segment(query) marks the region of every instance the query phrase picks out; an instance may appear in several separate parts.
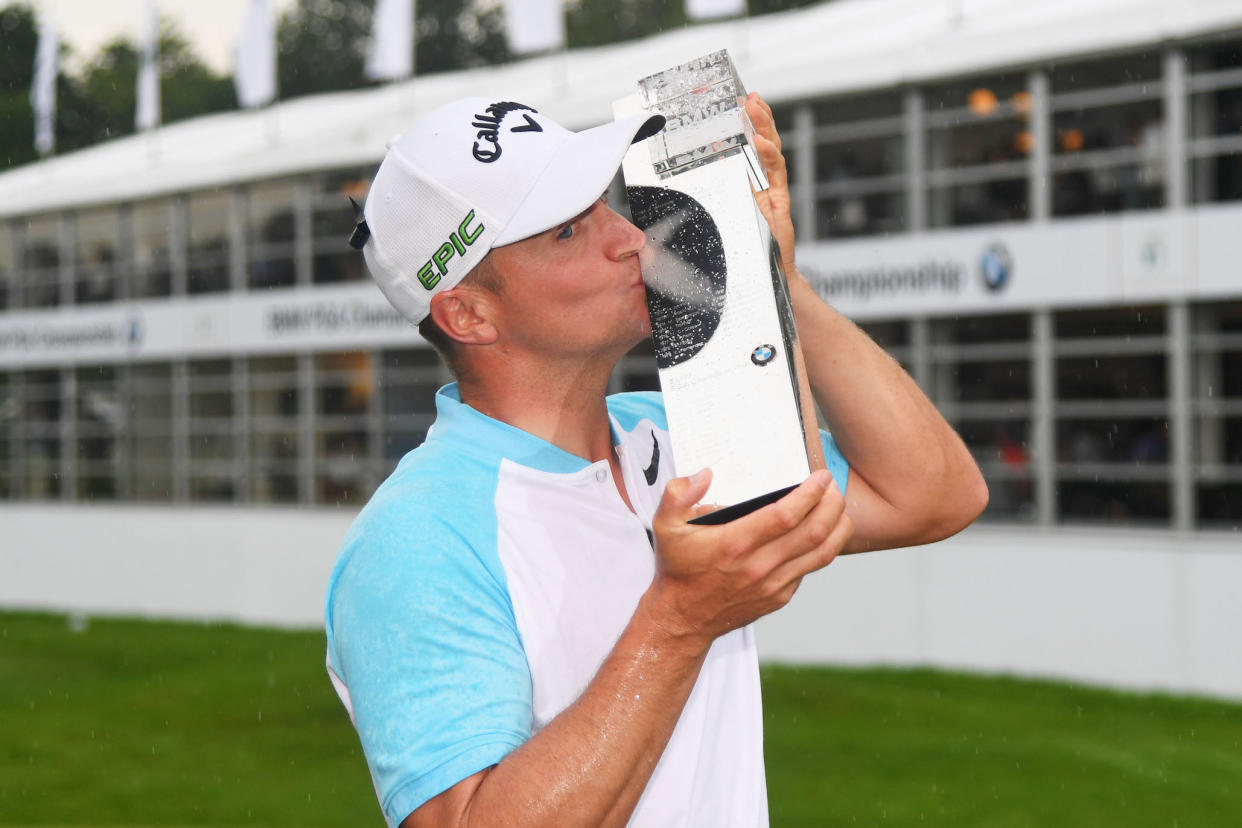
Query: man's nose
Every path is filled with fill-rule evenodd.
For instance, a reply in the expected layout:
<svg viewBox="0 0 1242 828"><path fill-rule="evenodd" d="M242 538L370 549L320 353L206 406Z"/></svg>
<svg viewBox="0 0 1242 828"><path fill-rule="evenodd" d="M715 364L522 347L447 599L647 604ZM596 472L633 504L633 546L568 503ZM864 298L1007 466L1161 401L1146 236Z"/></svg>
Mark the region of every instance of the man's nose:
<svg viewBox="0 0 1242 828"><path fill-rule="evenodd" d="M612 224L610 231L615 234L614 258L621 258L636 254L646 243L646 234L631 222L608 206L609 214L609 219Z"/></svg>

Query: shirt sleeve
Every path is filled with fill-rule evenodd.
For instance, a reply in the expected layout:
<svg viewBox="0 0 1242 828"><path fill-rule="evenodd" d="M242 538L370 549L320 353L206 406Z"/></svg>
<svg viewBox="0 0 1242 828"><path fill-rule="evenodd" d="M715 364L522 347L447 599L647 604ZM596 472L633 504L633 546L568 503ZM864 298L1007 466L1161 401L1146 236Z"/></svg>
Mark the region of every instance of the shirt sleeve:
<svg viewBox="0 0 1242 828"><path fill-rule="evenodd" d="M820 438L825 457L826 465L843 496L846 492L849 474L849 464L838 448L831 434L825 430L820 429Z"/></svg>
<svg viewBox="0 0 1242 828"><path fill-rule="evenodd" d="M363 514L347 536L329 586L326 608L329 665L359 735L385 818L393 827L426 801L469 776L496 763L529 737L531 725L531 680L499 563L491 564L485 553L430 511L399 506L385 510L379 502L375 514Z"/></svg>

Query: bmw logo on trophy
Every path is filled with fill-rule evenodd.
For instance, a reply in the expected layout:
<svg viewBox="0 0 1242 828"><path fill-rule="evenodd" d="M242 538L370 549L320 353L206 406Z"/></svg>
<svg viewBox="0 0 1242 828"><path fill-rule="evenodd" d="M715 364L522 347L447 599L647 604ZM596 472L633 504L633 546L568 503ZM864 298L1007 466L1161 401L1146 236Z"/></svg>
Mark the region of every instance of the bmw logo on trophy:
<svg viewBox="0 0 1242 828"><path fill-rule="evenodd" d="M712 467L713 481L703 501L723 507L696 520L723 523L776 499L825 464L794 324L792 308L776 245L751 192L769 186L749 139L754 131L742 105L746 95L727 52L722 50L639 80L639 92L613 104L618 118L645 110L666 116L665 130L631 148L622 165L633 218L649 239L641 258L659 374L668 419L677 475Z"/></svg>

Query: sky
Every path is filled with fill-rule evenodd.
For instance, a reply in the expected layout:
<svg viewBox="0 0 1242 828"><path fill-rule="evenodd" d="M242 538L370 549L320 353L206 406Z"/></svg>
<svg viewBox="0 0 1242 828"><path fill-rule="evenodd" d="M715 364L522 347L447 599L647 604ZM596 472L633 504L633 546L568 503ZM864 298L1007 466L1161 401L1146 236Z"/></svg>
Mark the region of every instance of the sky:
<svg viewBox="0 0 1242 828"><path fill-rule="evenodd" d="M72 45L76 61L82 61L94 54L100 46L118 37L127 37L136 42L142 30L142 22L147 0L26 0L41 13L48 12L55 16L62 41ZM233 66L233 49L249 0L156 0L160 15L174 19L178 29L192 44L200 57L216 71L231 71ZM296 0L271 0L275 15L294 4ZM0 0L0 6L8 5L7 0Z"/></svg>

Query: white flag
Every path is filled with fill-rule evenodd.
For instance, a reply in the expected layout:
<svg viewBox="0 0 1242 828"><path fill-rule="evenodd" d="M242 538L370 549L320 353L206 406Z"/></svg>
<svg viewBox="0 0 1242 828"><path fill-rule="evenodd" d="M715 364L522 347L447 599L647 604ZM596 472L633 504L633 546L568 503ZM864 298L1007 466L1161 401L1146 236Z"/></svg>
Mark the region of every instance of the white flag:
<svg viewBox="0 0 1242 828"><path fill-rule="evenodd" d="M503 0L507 41L511 51L517 54L547 51L564 48L566 41L563 0Z"/></svg>
<svg viewBox="0 0 1242 828"><path fill-rule="evenodd" d="M685 7L687 17L691 20L703 20L741 15L746 13L746 0L686 0Z"/></svg>
<svg viewBox="0 0 1242 828"><path fill-rule="evenodd" d="M55 141L54 128L56 104L56 84L58 72L59 38L55 23L47 13L41 15L31 94L35 125L34 146L41 155L46 155L54 149Z"/></svg>
<svg viewBox="0 0 1242 828"><path fill-rule="evenodd" d="M276 98L276 34L275 23L268 0L250 0L243 22L242 31L238 41L234 79L239 104L244 108L253 108L270 102Z"/></svg>
<svg viewBox="0 0 1242 828"><path fill-rule="evenodd" d="M410 77L413 72L414 27L415 0L378 0L373 13L371 40L366 66L367 77L374 80L392 80Z"/></svg>
<svg viewBox="0 0 1242 828"><path fill-rule="evenodd" d="M140 131L152 129L159 125L161 118L159 28L158 12L155 0L147 0L145 28L141 45L141 61L137 77L135 127Z"/></svg>

